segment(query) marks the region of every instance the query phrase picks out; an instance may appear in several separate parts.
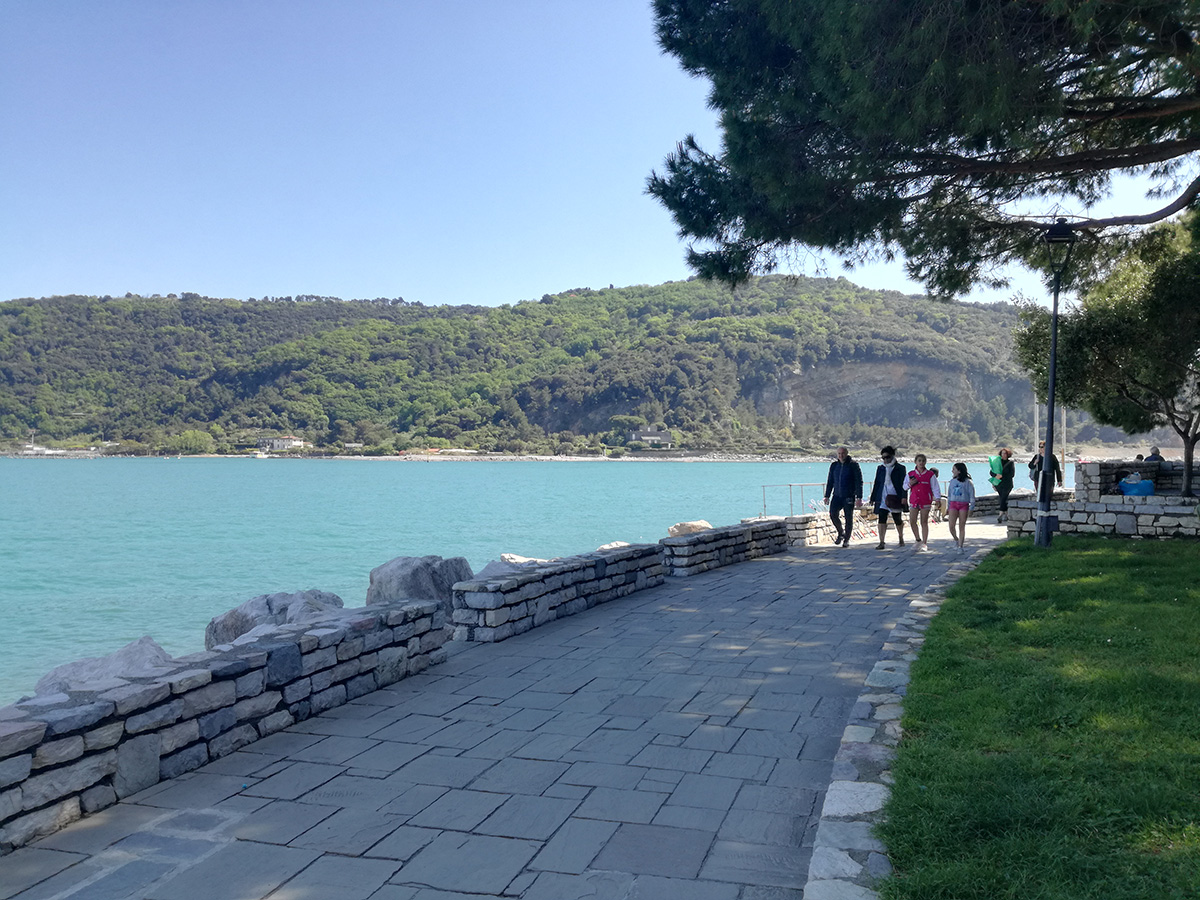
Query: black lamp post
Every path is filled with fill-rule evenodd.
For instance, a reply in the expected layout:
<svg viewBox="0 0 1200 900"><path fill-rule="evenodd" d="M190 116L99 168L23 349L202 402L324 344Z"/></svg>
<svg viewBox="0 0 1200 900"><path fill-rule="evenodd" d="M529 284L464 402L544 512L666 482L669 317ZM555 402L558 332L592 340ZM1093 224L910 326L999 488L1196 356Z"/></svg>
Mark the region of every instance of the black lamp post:
<svg viewBox="0 0 1200 900"><path fill-rule="evenodd" d="M1062 277L1068 265L1077 236L1071 225L1063 218L1058 218L1055 223L1047 228L1044 237L1047 247L1053 279L1053 297L1051 321L1051 337L1048 373L1046 434L1038 485L1038 506L1034 546L1049 547L1058 522L1051 514L1051 501L1055 483L1053 473L1055 392L1058 320L1058 303Z"/></svg>

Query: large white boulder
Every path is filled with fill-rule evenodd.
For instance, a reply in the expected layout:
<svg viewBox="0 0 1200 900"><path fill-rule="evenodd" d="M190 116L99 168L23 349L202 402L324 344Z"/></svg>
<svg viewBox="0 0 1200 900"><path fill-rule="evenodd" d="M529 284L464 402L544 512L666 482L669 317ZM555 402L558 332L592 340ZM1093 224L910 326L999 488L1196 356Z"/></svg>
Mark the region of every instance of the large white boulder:
<svg viewBox="0 0 1200 900"><path fill-rule="evenodd" d="M147 635L106 656L82 659L56 667L40 679L35 686L35 694L41 696L73 690L99 691L110 690L128 683L125 679L131 677L151 677L172 671L173 658L148 635Z"/></svg>
<svg viewBox="0 0 1200 900"><path fill-rule="evenodd" d="M708 522L704 520L697 520L685 522L677 523L669 527L668 532L670 537L681 536L711 530L713 526Z"/></svg>
<svg viewBox="0 0 1200 900"><path fill-rule="evenodd" d="M431 555L422 557L398 557L373 569L370 574L370 581L366 598L366 605L392 603L408 600L430 600L439 602L448 613L451 608L452 587L456 582L472 580L473 575L470 565L464 557L445 558Z"/></svg>
<svg viewBox="0 0 1200 900"><path fill-rule="evenodd" d="M257 626L315 622L335 616L344 606L342 599L335 594L314 589L292 593L282 592L257 596L235 608L213 618L205 629L205 643L206 649L231 642Z"/></svg>

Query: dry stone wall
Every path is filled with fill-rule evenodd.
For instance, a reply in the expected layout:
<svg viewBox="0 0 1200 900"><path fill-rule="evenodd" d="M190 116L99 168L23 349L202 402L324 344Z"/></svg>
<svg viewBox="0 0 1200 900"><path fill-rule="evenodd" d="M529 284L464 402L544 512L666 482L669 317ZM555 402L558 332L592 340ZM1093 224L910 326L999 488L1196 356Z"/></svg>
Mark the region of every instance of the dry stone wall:
<svg viewBox="0 0 1200 900"><path fill-rule="evenodd" d="M286 625L253 641L220 647L176 660L173 672L152 677L129 677L125 685L101 692L77 691L41 696L0 709L0 855L154 784L192 770L303 719L404 678L445 657L445 615L435 601L372 607L333 626Z"/></svg>
<svg viewBox="0 0 1200 900"><path fill-rule="evenodd" d="M665 538L656 544L629 545L531 565L519 573L462 582L453 585L452 620L455 641L499 642L561 617L576 614L604 602L662 583L665 576L682 577L765 555L781 552L789 547L833 541L833 526L826 515L807 515L794 517L750 520L737 525L709 529L682 536Z"/></svg>
<svg viewBox="0 0 1200 900"><path fill-rule="evenodd" d="M452 621L455 640L485 642L501 641L561 617L578 613L604 602L662 583L665 571L663 548L657 544L643 544L598 551L530 566L523 572L485 580L458 582L452 588Z"/></svg>
<svg viewBox="0 0 1200 900"><path fill-rule="evenodd" d="M1063 533L1090 533L1143 538L1200 537L1200 520L1197 516L1198 498L1186 498L1178 495L1182 487L1183 465L1178 459L1153 462L1126 460L1078 462L1075 468L1075 489L1072 499L1056 495L1050 511L1059 518L1059 531ZM1010 502L1008 529L1009 537L1034 533L1036 529L1036 501L1030 499L1019 502ZM1125 496L1114 491L1119 474L1135 471L1154 482L1156 494L1148 496ZM1200 487L1200 469L1193 469L1194 483Z"/></svg>
<svg viewBox="0 0 1200 900"><path fill-rule="evenodd" d="M833 542L833 525L824 513L748 522L648 544L601 550L534 566L519 574L453 584L452 623L438 601L372 605L330 623L281 625L271 631L173 661L169 673L123 678L125 685L102 691L70 691L31 699L0 709L0 856L161 781L193 770L290 725L399 680L446 658L446 640L500 641L541 624L662 583L667 575L681 577L800 546Z"/></svg>
<svg viewBox="0 0 1200 900"><path fill-rule="evenodd" d="M659 542L663 550L666 569L672 576L684 577L727 565L784 551L790 544L787 521L783 519L773 519L717 528L690 535L665 538Z"/></svg>
<svg viewBox="0 0 1200 900"><path fill-rule="evenodd" d="M1151 480L1155 486L1155 495L1177 496L1181 493L1184 467L1181 460L1164 460L1160 462L1152 462L1124 460L1105 460L1076 463L1076 477L1075 494L1078 499L1090 502L1098 502L1105 497L1122 496L1115 488L1119 473L1137 472L1145 479ZM1200 488L1200 466L1193 465L1193 485Z"/></svg>
<svg viewBox="0 0 1200 900"><path fill-rule="evenodd" d="M1060 533L1091 533L1133 537L1200 537L1200 520L1197 516L1197 498L1185 498L1177 496L1148 496L1144 497L1107 495L1097 502L1054 502L1051 507L1052 514L1058 515ZM1035 533L1037 503L1033 501L1020 501L1009 506L1008 537Z"/></svg>

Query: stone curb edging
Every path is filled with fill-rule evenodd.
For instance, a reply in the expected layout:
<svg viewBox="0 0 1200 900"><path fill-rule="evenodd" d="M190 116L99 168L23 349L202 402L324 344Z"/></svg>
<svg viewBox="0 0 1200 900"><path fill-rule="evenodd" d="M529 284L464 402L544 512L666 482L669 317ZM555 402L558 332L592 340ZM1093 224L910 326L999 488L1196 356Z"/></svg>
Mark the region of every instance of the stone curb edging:
<svg viewBox="0 0 1200 900"><path fill-rule="evenodd" d="M928 623L939 611L945 589L986 557L991 548L981 548L947 570L945 576L909 603L909 609L898 621L880 657L867 678L845 728L820 817L804 895L805 900L877 900L876 884L893 871L884 845L873 835L873 826L883 818L882 810L890 795L891 766L901 735L900 718L909 680L909 667L920 651Z"/></svg>

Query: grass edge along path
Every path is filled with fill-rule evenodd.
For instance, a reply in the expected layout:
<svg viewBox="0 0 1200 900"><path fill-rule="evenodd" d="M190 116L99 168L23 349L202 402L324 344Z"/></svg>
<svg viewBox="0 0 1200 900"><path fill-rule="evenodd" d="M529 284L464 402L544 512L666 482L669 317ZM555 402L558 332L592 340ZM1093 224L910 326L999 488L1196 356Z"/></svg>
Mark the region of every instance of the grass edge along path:
<svg viewBox="0 0 1200 900"><path fill-rule="evenodd" d="M1154 542L1060 535L1048 551L1023 538L1003 545L950 589L912 668L902 717L903 735L893 770L895 780L879 832L896 872L878 885L883 900L1165 900L1200 896L1200 542Z"/></svg>

